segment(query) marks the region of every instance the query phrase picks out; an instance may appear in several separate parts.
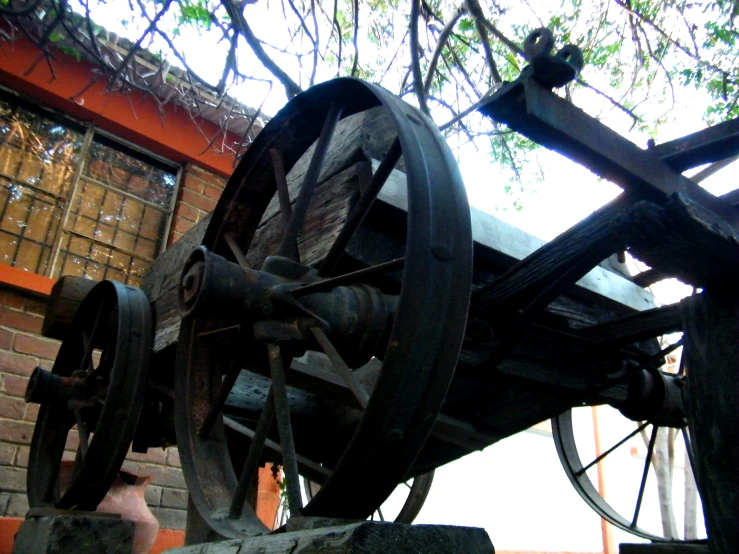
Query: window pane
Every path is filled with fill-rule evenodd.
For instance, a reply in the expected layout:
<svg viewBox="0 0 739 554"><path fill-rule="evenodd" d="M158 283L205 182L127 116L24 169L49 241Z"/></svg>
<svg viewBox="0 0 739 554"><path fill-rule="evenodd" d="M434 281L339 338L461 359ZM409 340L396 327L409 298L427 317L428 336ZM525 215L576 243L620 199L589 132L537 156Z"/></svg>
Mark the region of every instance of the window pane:
<svg viewBox="0 0 739 554"><path fill-rule="evenodd" d="M76 195L71 204L67 230L113 246L127 253L154 260L161 248L167 215L135 199L129 198L90 182L81 181Z"/></svg>
<svg viewBox="0 0 739 554"><path fill-rule="evenodd" d="M64 197L68 194L78 163L84 136L52 120L38 116L28 111L0 100L0 175L55 195Z"/></svg>
<svg viewBox="0 0 739 554"><path fill-rule="evenodd" d="M6 264L36 273L45 274L60 221L63 208L62 202L44 193L0 177L0 263Z"/></svg>
<svg viewBox="0 0 739 554"><path fill-rule="evenodd" d="M90 148L89 157L85 165L84 174L90 178L153 203L164 208L169 208L176 181L175 175L127 155L103 144L93 142Z"/></svg>
<svg viewBox="0 0 739 554"><path fill-rule="evenodd" d="M83 237L76 236L70 233L64 233L60 249L59 266L61 275L72 275L90 278L96 280L110 279L134 285L139 285L143 275L150 263Z"/></svg>

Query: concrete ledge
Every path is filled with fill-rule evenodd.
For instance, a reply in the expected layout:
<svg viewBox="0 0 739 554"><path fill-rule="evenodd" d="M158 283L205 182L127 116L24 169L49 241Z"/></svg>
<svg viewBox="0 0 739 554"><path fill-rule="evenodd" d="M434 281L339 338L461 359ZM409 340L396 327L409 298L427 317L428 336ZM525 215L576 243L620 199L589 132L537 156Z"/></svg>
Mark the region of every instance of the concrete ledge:
<svg viewBox="0 0 739 554"><path fill-rule="evenodd" d="M287 552L299 552L303 554L375 554L379 553L412 554L494 554L494 549L490 539L484 529L441 525L410 525L366 521L356 523L266 535L257 537L190 546L169 550L167 554L283 554Z"/></svg>

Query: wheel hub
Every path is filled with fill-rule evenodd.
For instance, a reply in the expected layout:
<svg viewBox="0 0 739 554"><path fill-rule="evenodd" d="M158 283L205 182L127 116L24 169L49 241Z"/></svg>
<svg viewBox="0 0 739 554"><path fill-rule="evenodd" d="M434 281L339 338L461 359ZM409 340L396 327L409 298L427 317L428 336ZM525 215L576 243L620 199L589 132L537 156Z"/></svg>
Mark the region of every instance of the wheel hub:
<svg viewBox="0 0 739 554"><path fill-rule="evenodd" d="M318 327L331 336L350 367L359 367L375 356L381 357L386 349L397 304L397 296L385 294L375 287L366 285L339 286L302 295L296 292L302 287L319 281L314 269L282 257L271 257L266 260L262 270L256 270L233 263L201 246L193 251L183 269L179 290L181 317L208 315L235 322L252 324L255 338L261 342L292 341L297 348L321 350L315 343L310 329Z"/></svg>

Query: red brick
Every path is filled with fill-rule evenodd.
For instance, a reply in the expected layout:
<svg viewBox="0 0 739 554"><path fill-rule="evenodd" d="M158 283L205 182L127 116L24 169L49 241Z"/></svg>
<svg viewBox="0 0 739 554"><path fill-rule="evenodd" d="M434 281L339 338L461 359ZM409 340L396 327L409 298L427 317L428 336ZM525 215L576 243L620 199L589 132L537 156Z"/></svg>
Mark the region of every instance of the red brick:
<svg viewBox="0 0 739 554"><path fill-rule="evenodd" d="M203 181L193 175L189 174L184 174L182 181L182 190L187 189L191 190L198 194L201 194L203 189L204 183Z"/></svg>
<svg viewBox="0 0 739 554"><path fill-rule="evenodd" d="M22 419L26 409L26 404L23 399L19 398L0 396L0 417L14 419L18 420Z"/></svg>
<svg viewBox="0 0 739 554"><path fill-rule="evenodd" d="M17 453L14 460L14 465L21 467L27 467L29 459L30 451L30 446L19 446Z"/></svg>
<svg viewBox="0 0 739 554"><path fill-rule="evenodd" d="M43 318L38 316L10 310L4 308L0 308L0 325L10 327L15 329L33 333L40 334L42 326Z"/></svg>
<svg viewBox="0 0 739 554"><path fill-rule="evenodd" d="M9 374L0 374L0 378L2 379L1 384L0 391L12 396L23 397L25 393L26 387L28 382L28 378Z"/></svg>
<svg viewBox="0 0 739 554"><path fill-rule="evenodd" d="M148 448L147 454L133 452L129 450L126 459L133 461L164 465L166 462L166 450L156 447Z"/></svg>
<svg viewBox="0 0 739 554"><path fill-rule="evenodd" d="M7 442L21 444L30 444L34 428L34 423L8 420L0 420L0 440Z"/></svg>
<svg viewBox="0 0 739 554"><path fill-rule="evenodd" d="M0 291L0 305L8 307L14 309L21 310L25 303L24 297L14 292L9 291Z"/></svg>
<svg viewBox="0 0 739 554"><path fill-rule="evenodd" d="M177 242L181 237L182 239L183 234L175 231L173 231L170 238L169 243L170 246Z"/></svg>
<svg viewBox="0 0 739 554"><path fill-rule="evenodd" d="M30 421L35 422L38 416L40 405L35 403L29 403L26 405L26 409L24 413L23 419Z"/></svg>
<svg viewBox="0 0 739 554"><path fill-rule="evenodd" d="M162 489L162 494L160 502L161 507L185 509L187 508L187 498L188 494L186 490L174 489L164 488L166 489Z"/></svg>
<svg viewBox="0 0 739 554"><path fill-rule="evenodd" d="M20 334L16 335L13 347L16 352L37 356L41 358L52 359L56 358L60 345L59 341L29 335Z"/></svg>
<svg viewBox="0 0 739 554"><path fill-rule="evenodd" d="M0 465L12 465L16 456L16 452L19 448L15 445L7 444L0 443Z"/></svg>
<svg viewBox="0 0 739 554"><path fill-rule="evenodd" d="M182 190L182 202L206 212L212 211L216 207L216 202L211 199L195 193L189 190Z"/></svg>
<svg viewBox="0 0 739 554"><path fill-rule="evenodd" d="M222 189L225 185L226 179L207 171L202 168L192 165L186 166L186 174L192 176L196 177L206 182L216 186Z"/></svg>
<svg viewBox="0 0 739 554"><path fill-rule="evenodd" d="M24 311L29 314L38 315L42 317L46 314L46 302L36 299L30 298L27 299L25 304Z"/></svg>
<svg viewBox="0 0 739 554"><path fill-rule="evenodd" d="M38 358L7 351L0 351L0 370L6 372L21 375L30 376L35 367L39 366L39 362Z"/></svg>
<svg viewBox="0 0 739 554"><path fill-rule="evenodd" d="M28 511L29 507L27 496L24 491L20 494L11 494L5 515L9 517L24 517Z"/></svg>
<svg viewBox="0 0 739 554"><path fill-rule="evenodd" d="M196 209L183 203L179 203L175 211L175 219L182 218L195 222L197 222L200 212Z"/></svg>
<svg viewBox="0 0 739 554"><path fill-rule="evenodd" d="M182 472L179 468L155 465L144 463L140 463L134 473L140 476L153 476L155 485L174 488L186 489L186 486Z"/></svg>
<svg viewBox="0 0 739 554"><path fill-rule="evenodd" d="M14 335L12 331L4 329L0 329L0 350L9 350L11 346Z"/></svg>
<svg viewBox="0 0 739 554"><path fill-rule="evenodd" d="M185 233L191 229L195 224L194 222L184 219L180 218L176 218L175 223L174 221L173 229L178 232Z"/></svg>
<svg viewBox="0 0 739 554"><path fill-rule="evenodd" d="M5 491L22 492L26 491L26 469L19 469L11 467L0 467L0 481Z"/></svg>
<svg viewBox="0 0 739 554"><path fill-rule="evenodd" d="M180 457L177 448L171 447L167 449L167 465L176 467L180 467L181 463L180 462Z"/></svg>
<svg viewBox="0 0 739 554"><path fill-rule="evenodd" d="M203 192L204 196L211 198L217 202L220 198L222 194L222 189L211 185L205 185Z"/></svg>

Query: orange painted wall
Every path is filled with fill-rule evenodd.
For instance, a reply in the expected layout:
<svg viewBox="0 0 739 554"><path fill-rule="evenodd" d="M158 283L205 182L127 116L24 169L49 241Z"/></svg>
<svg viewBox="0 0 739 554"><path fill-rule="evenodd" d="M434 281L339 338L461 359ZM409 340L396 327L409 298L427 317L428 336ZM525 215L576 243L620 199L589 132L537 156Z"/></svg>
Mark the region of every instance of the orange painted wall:
<svg viewBox="0 0 739 554"><path fill-rule="evenodd" d="M11 554L13 549L14 537L24 519L19 518L0 518L0 554ZM184 545L184 531L164 529L159 531L157 539L148 554L160 554L171 548L179 547Z"/></svg>
<svg viewBox="0 0 739 554"><path fill-rule="evenodd" d="M0 42L0 83L41 101L58 110L95 125L111 133L178 163L190 162L225 177L233 172L233 153L218 154L208 146L210 139L221 131L216 125L208 121L199 121L197 126L184 108L167 102L162 108L162 114L157 103L148 95L139 91L120 92L108 91L105 79L101 79L76 100L69 100L86 87L96 74L92 65L59 52L52 62L56 79L45 62L38 63L30 74L25 74L39 57L40 50L24 37L12 43ZM241 141L239 136L227 132L224 143L234 145ZM224 140L222 132L214 144L222 144Z"/></svg>

